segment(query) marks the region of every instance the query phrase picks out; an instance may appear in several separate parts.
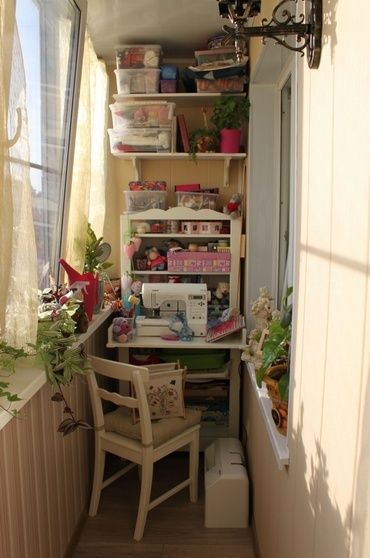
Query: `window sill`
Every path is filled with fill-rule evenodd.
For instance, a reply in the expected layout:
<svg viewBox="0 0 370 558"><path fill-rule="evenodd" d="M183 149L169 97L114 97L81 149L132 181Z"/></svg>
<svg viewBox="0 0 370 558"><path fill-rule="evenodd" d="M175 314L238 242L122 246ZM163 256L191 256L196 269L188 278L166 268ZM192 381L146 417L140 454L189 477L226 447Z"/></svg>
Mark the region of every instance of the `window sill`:
<svg viewBox="0 0 370 558"><path fill-rule="evenodd" d="M280 434L276 428L271 415L271 409L272 405L267 393L266 387L259 388L256 382L254 368L253 364L247 362L247 367L252 386L257 399L262 418L266 428L269 438L279 469L282 470L284 466L289 465L289 452L287 440L287 437Z"/></svg>
<svg viewBox="0 0 370 558"><path fill-rule="evenodd" d="M47 382L45 372L42 366L35 362L35 358L25 358L17 361L14 374L9 377L0 376L0 380L9 381L9 389L12 393L16 393L21 400L12 404L12 410L20 410L42 387ZM110 308L106 308L99 313L94 315L87 332L78 336L78 344L84 343L98 328L109 316L112 312ZM0 408L0 431L13 417L11 414Z"/></svg>

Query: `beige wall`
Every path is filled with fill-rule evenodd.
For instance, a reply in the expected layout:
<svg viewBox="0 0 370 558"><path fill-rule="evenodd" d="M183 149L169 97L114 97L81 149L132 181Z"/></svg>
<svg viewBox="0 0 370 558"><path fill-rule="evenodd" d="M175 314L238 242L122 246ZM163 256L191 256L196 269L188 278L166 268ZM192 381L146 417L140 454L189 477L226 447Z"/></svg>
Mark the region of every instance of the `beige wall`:
<svg viewBox="0 0 370 558"><path fill-rule="evenodd" d="M352 3L324 0L324 46L319 70L309 70L304 59L299 67L298 182L297 278L295 285L295 337L294 384L291 402L289 443L290 467L279 473L247 379L244 396L246 403L245 426L249 435L248 446L250 472L253 488L255 525L262 558L342 558L346 557L363 558L370 556L370 447L369 443L370 395L369 369L370 364L369 241L370 205L370 124L370 67L369 63L370 43L367 26L370 16L369 0L357 1L355 10ZM258 46L251 47L253 68L259 52Z"/></svg>

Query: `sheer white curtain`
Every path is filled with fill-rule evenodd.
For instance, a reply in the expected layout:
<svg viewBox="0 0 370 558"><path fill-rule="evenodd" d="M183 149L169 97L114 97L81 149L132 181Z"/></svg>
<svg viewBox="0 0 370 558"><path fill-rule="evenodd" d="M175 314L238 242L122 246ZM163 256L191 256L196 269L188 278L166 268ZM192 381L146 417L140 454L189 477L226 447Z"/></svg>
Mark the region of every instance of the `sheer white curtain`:
<svg viewBox="0 0 370 558"><path fill-rule="evenodd" d="M90 222L97 236L102 236L105 214L105 201L107 150L107 136L108 80L105 63L97 59L89 34L86 32L80 93L72 182L65 249L65 258L78 272L83 270L87 223Z"/></svg>
<svg viewBox="0 0 370 558"><path fill-rule="evenodd" d="M30 178L28 128L26 104L25 77L21 50L15 20L15 0L0 0L0 156L0 337L14 346L25 346L26 342L35 342L37 330L37 256L32 214L31 182Z"/></svg>

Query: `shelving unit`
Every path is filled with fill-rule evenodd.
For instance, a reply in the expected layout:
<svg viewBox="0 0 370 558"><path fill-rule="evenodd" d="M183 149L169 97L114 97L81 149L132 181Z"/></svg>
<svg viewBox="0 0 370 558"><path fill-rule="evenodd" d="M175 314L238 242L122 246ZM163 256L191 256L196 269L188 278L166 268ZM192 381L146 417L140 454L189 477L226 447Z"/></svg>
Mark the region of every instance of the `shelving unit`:
<svg viewBox="0 0 370 558"><path fill-rule="evenodd" d="M245 239L242 233L242 217L233 219L228 215L212 209L195 210L188 207L173 207L169 209L151 209L134 213L128 212L121 215L120 225L121 253L121 278L128 272L133 272L136 278L146 283L153 281L167 282L169 277L175 275L190 282L197 282L200 275L207 286L208 290L214 289L218 282L226 282L230 285L229 306L240 309L240 259L244 254ZM246 344L245 330L241 330L214 342L207 342L204 337L195 337L189 342L164 340L159 336L148 337L136 335L132 341L122 344L113 340L110 327L107 347L118 348L120 360L128 362L130 353L135 349L174 349L208 351L224 351L229 361L226 370L221 373L210 370L197 370L197 374L192 377L190 371L187 378L201 380L222 380L228 387L227 391L228 417L224 424L202 422L201 435L201 448L203 449L216 438L225 436L239 437L240 359L240 352ZM206 244L220 240L227 240L230 248L230 268L222 268L191 271L185 270L167 271L153 271L146 269L132 269L132 262L123 252L122 245L129 241L131 234L141 238L140 256L144 254L145 248L152 246L163 249L165 240L176 239L185 245L189 242ZM145 171L152 160L179 166L184 174L184 182L188 168L194 177L194 169L211 167L217 160L217 183L223 191L223 200L229 199L231 194L223 190L231 185L232 193L237 192L244 194L246 153L197 153L196 161L192 160L188 153L176 152L172 140L172 152L138 152L114 153L115 157L130 161L132 165L133 179L138 181L146 177ZM183 112L193 116L192 108L198 107L199 118L201 118L200 107L210 107L222 95L218 93L176 93L172 94L148 94L114 95L114 99L119 102L167 100L176 103L176 115ZM135 230L138 223L166 223L172 221L218 221L229 225L227 234L187 234L183 232L156 232L140 233Z"/></svg>

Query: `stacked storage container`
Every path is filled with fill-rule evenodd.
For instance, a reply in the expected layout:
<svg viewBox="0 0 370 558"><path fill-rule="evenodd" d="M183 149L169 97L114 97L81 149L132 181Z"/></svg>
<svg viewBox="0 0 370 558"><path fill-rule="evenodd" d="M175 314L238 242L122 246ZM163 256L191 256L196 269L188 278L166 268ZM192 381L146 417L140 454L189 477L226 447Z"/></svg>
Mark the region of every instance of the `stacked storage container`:
<svg viewBox="0 0 370 558"><path fill-rule="evenodd" d="M175 104L164 101L135 101L127 100L127 95L144 94L158 94L160 70L159 66L161 58L161 45L123 45L116 47L116 66L115 70L118 94L115 103L110 105L112 116L113 128L108 130L110 141L111 153L115 155L133 152L171 152L172 131L174 116Z"/></svg>

